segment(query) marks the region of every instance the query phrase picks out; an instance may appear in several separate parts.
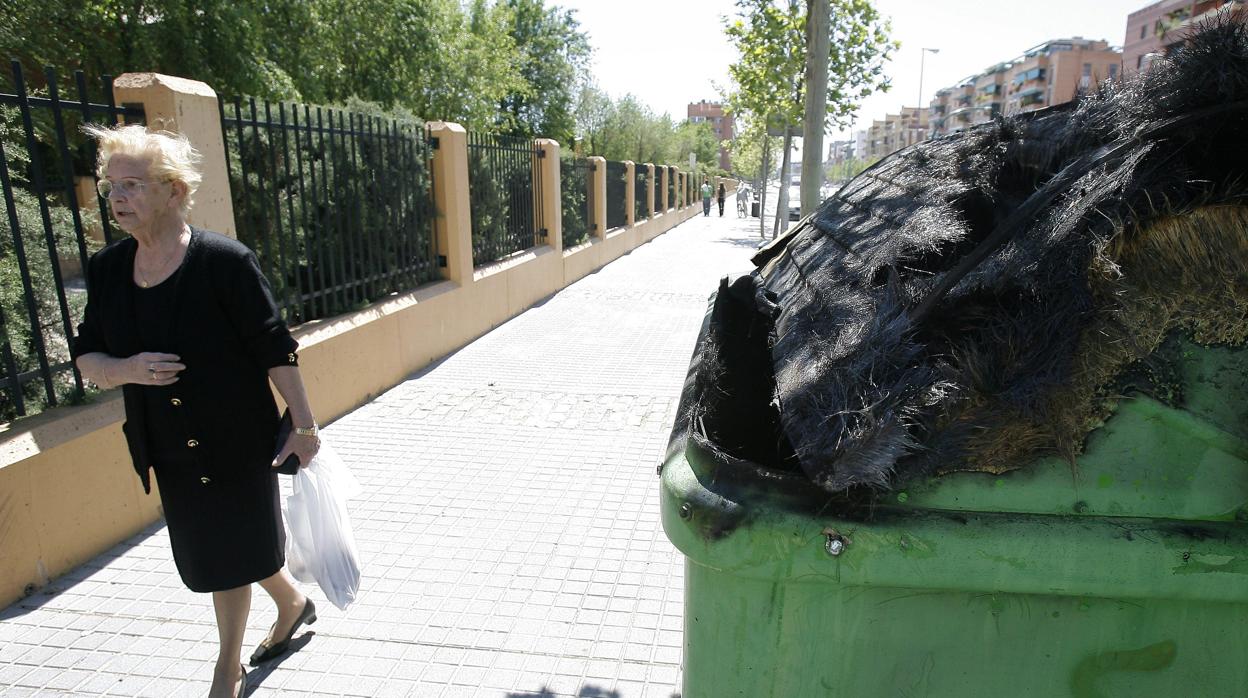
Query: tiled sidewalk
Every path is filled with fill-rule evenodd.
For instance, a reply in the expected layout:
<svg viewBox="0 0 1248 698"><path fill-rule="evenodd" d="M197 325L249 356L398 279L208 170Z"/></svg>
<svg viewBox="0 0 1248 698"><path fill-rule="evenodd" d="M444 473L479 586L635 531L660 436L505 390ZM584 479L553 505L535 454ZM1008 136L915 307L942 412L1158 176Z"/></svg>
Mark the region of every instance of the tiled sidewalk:
<svg viewBox="0 0 1248 698"><path fill-rule="evenodd" d="M558 294L333 424L325 431L365 487L351 505L355 531L366 560L360 600L342 613L312 589L321 619L295 643L301 650L250 673L251 695L454 696L621 698L668 698L679 693L683 560L660 530L656 473L709 293L722 275L748 270L758 221L698 216ZM204 696L217 645L211 600L183 589L174 569L163 526L155 526L56 581L46 590L0 612L0 695L53 695ZM243 656L263 637L275 614L257 586Z"/></svg>

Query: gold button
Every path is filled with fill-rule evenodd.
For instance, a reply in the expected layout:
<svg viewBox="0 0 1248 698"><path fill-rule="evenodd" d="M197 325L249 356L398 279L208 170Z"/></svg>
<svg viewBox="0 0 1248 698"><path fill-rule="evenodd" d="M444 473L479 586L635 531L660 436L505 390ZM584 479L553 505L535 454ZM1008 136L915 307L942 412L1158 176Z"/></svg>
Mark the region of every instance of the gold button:
<svg viewBox="0 0 1248 698"><path fill-rule="evenodd" d="M209 477L204 476L200 478L202 484L209 484L211 481Z"/></svg>
<svg viewBox="0 0 1248 698"><path fill-rule="evenodd" d="M293 352L288 354L288 359L289 363L296 363L296 356Z"/></svg>
<svg viewBox="0 0 1248 698"><path fill-rule="evenodd" d="M199 444L199 442L195 439L191 439L187 441L187 446L191 448L196 448Z"/></svg>
<svg viewBox="0 0 1248 698"><path fill-rule="evenodd" d="M170 402L175 407L179 407L182 405L182 401L178 398L172 398Z"/></svg>

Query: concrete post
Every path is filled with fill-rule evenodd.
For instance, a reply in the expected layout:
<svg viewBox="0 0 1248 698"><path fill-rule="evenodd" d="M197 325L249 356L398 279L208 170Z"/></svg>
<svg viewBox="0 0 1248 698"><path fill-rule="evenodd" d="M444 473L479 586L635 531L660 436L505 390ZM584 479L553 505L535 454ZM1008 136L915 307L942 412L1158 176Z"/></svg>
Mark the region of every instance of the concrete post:
<svg viewBox="0 0 1248 698"><path fill-rule="evenodd" d="M189 224L237 238L217 96L209 86L202 82L154 73L125 73L115 79L113 85L114 100L119 104L143 104L148 130L164 130L185 135L202 157L202 183L193 197L194 205L187 217Z"/></svg>
<svg viewBox="0 0 1248 698"><path fill-rule="evenodd" d="M650 213L652 219L657 212L655 208L655 186L654 177L656 170L655 165L649 163L644 165L647 169L646 204Z"/></svg>
<svg viewBox="0 0 1248 698"><path fill-rule="evenodd" d="M636 178L635 174L637 165L631 161L623 161L626 168L626 185L625 189L626 207L626 227L633 227L636 223L635 217L636 207Z"/></svg>
<svg viewBox="0 0 1248 698"><path fill-rule="evenodd" d="M589 194L591 205L592 217L591 236L602 239L607 229L606 186L606 158L595 156L588 159L593 169Z"/></svg>
<svg viewBox="0 0 1248 698"><path fill-rule="evenodd" d="M540 178L540 192L541 200L539 204L542 217L542 223L547 232L545 239L538 237L534 244L548 244L556 251L563 250L561 203L560 148L559 142L551 139L536 139L535 146L543 155L537 159L537 173Z"/></svg>
<svg viewBox="0 0 1248 698"><path fill-rule="evenodd" d="M432 170L435 184L434 189L436 214L435 227L438 253L447 259L442 268L443 277L463 286L473 283L473 270L471 212L469 192L467 136L465 129L458 124L446 122L429 122L430 136L435 139Z"/></svg>

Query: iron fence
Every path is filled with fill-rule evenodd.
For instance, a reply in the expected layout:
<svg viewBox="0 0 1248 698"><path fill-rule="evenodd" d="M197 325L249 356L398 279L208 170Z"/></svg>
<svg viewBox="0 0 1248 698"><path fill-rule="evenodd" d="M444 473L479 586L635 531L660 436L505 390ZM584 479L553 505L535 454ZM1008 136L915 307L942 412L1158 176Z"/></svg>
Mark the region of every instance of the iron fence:
<svg viewBox="0 0 1248 698"><path fill-rule="evenodd" d="M627 167L624 163L615 161L606 161L606 190L607 228L612 229L622 227L627 224L627 188L628 180Z"/></svg>
<svg viewBox="0 0 1248 698"><path fill-rule="evenodd" d="M105 202L94 190L95 143L80 132L85 123L111 124L121 120L142 121L143 108L114 104L111 75L101 78L102 95L92 102L85 75L74 72L71 91L75 99L61 98L61 79L51 67L28 80L19 62L12 61L8 75L0 75L0 181L5 211L0 238L0 423L63 403L80 401L84 395L83 379L69 357L69 343L86 301L83 273L89 254L113 237Z"/></svg>
<svg viewBox="0 0 1248 698"><path fill-rule="evenodd" d="M593 214L593 174L596 169L595 164L584 158L562 158L560 162L561 192L561 216L563 245L565 249L572 247L587 241L596 227Z"/></svg>
<svg viewBox="0 0 1248 698"><path fill-rule="evenodd" d="M235 99L228 110L222 101L221 117L238 237L256 253L286 320L293 324L355 310L380 298L440 278L434 221L431 143L425 125L345 110L249 99Z"/></svg>
<svg viewBox="0 0 1248 698"><path fill-rule="evenodd" d="M666 174L664 166L655 165L653 172L653 205L652 210L654 215L662 213L664 209L663 202L663 188L665 185L665 178Z"/></svg>
<svg viewBox="0 0 1248 698"><path fill-rule="evenodd" d="M648 200L648 181L649 179L648 168L641 164L636 164L634 168L634 191L635 195L634 208L634 221L639 222L648 218L650 214Z"/></svg>
<svg viewBox="0 0 1248 698"><path fill-rule="evenodd" d="M667 208L672 209L677 208L677 189L676 185L677 175L677 169L673 166L667 167L668 177L667 181L668 197Z"/></svg>
<svg viewBox="0 0 1248 698"><path fill-rule="evenodd" d="M488 263L545 242L547 237L539 203L541 195L538 162L546 154L533 140L469 131L468 137L470 207L472 222L473 261L475 265Z"/></svg>

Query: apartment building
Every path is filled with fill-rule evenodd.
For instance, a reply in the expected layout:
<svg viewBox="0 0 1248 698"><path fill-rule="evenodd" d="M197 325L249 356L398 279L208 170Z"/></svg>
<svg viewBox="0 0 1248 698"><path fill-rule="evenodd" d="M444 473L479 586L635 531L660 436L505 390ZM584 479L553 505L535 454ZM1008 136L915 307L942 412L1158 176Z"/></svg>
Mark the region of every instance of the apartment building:
<svg viewBox="0 0 1248 698"><path fill-rule="evenodd" d="M923 140L927 137L928 125L928 109L913 107L903 107L900 113L886 115L883 120L874 120L866 135L865 152L861 157L870 160L881 158L891 153Z"/></svg>
<svg viewBox="0 0 1248 698"><path fill-rule="evenodd" d="M829 145L826 163L834 165L843 163L850 160L854 159L854 151L855 143L853 139L847 140L832 141Z"/></svg>
<svg viewBox="0 0 1248 698"><path fill-rule="evenodd" d="M1122 54L1105 41L1075 37L1048 41L1030 49L1011 61L995 64L981 73L966 78L959 85L938 90L929 105L932 116L929 137L936 137L991 120L998 114L1006 115L1034 110L1070 101L1081 90L1091 89L1103 80L1117 77L1121 70Z"/></svg>
<svg viewBox="0 0 1248 698"><path fill-rule="evenodd" d="M702 101L687 104L687 117L692 123L709 122L721 144L719 152L719 167L726 171L730 171L730 159L728 151L724 146L725 141L731 141L734 136L733 120L724 114L723 104L700 100Z"/></svg>
<svg viewBox="0 0 1248 698"><path fill-rule="evenodd" d="M1244 2L1226 0L1161 0L1129 14L1127 20L1122 59L1124 71L1134 72L1146 69L1154 56L1163 55L1181 41L1188 28L1197 23L1212 18L1219 13L1244 9Z"/></svg>
<svg viewBox="0 0 1248 698"><path fill-rule="evenodd" d="M1033 110L1070 101L1080 92L1093 88L1104 80L1118 77L1122 63L1122 53L1103 40L1087 40L1080 37L1047 42L1029 50L1013 64L1005 108L1006 114Z"/></svg>

